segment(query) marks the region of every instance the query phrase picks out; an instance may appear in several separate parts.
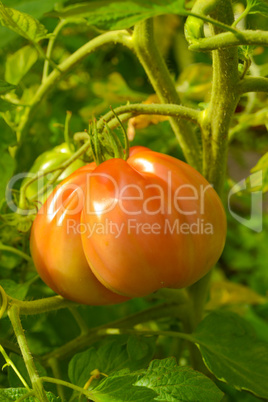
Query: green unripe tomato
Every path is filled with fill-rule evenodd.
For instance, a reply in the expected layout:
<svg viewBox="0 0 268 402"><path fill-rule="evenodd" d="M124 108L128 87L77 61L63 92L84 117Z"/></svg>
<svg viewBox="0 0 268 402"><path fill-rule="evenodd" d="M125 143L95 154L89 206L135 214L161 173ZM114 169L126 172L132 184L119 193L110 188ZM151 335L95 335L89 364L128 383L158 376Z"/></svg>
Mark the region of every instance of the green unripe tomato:
<svg viewBox="0 0 268 402"><path fill-rule="evenodd" d="M63 143L50 150L45 152L38 156L29 172L29 177L23 180L22 186L24 185L32 179L33 175L39 172L41 174L47 171L48 172L59 167L63 163L69 159L73 154L69 147L67 143ZM43 204L56 185L63 180L80 167L84 166L84 162L78 158L69 166L65 169L55 182L46 189L43 193L39 194L40 190L45 186L50 178L49 173L45 176L42 176L29 185L26 190L26 197L31 200L35 199Z"/></svg>

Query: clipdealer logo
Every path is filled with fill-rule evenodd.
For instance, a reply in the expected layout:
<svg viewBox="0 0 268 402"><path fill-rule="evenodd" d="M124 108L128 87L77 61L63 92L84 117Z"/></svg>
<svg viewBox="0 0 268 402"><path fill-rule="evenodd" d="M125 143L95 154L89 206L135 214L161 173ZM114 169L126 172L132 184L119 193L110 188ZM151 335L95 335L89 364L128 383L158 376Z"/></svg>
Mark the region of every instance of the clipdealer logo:
<svg viewBox="0 0 268 402"><path fill-rule="evenodd" d="M249 179L244 179L234 185L230 191L228 195L228 208L231 215L235 219L243 225L252 230L258 233L262 231L263 227L263 195L261 190L254 190L255 187L259 188L262 184L262 170L252 174L247 178ZM251 206L250 215L248 219L243 217L232 211L231 204L231 197L235 194L239 193L246 190L251 190ZM246 184L249 183L249 186Z"/></svg>
<svg viewBox="0 0 268 402"><path fill-rule="evenodd" d="M249 229L259 233L263 228L263 196L262 191L258 189L261 188L263 180L262 171L260 170L235 184L228 193L228 209L232 217L237 221ZM8 207L15 213L26 216L36 213L36 208L31 205L30 209L22 209L17 206L13 197L13 189L17 182L21 182L23 179L36 176L28 172L15 175L9 182L6 189L6 199ZM190 200L200 200L200 213L204 215L204 194L211 185L204 188L200 188L198 193L194 186L184 184L176 190L175 198L171 201L177 206L177 211L184 215L191 215L196 214L195 210L184 211L180 209L178 201L185 198L180 193L186 186L192 193L186 198ZM242 217L232 209L231 201L233 196L238 193L243 193L243 191L250 191L251 197L251 208L249 218ZM124 191L135 188L137 192L132 198L145 201L143 207L146 207L148 200L142 197L144 196L136 185L130 184L119 193L114 182L117 197L120 201L120 206L124 209L123 199L130 199ZM197 227L191 228L178 220L176 220L171 228L167 222L164 226L165 230L170 233L193 233ZM150 231L154 234L161 229L152 224L150 230L147 223L143 226L129 218L128 231L132 230L135 224L136 232L145 233ZM95 226L86 229L91 233L96 230L100 233L108 227L117 234L124 229L120 228L114 228L113 223L105 223L105 229ZM154 215L163 212L164 199L161 200L163 189L158 186L159 196L151 198L159 198L160 202L160 207L153 212L148 210L148 215ZM212 234L212 229L206 225L202 218L194 224L199 227L198 231L203 233ZM38 178L38 194L42 195L42 188L46 185L44 177ZM141 211L132 212L125 210L123 211L130 215L139 215ZM72 219L70 217L69 229L74 231ZM53 185L45 189L48 195L53 189ZM172 179L170 175L169 178L168 188L171 188L171 183ZM79 209L84 201L80 199L78 205ZM108 175L107 179L113 182L113 178ZM83 231L86 228L81 228L75 230ZM69 211L70 216L76 211ZM168 208L171 208L170 199ZM108 206L113 209L113 204ZM78 192L82 198L81 191ZM38 196L36 201L36 205L38 202Z"/></svg>

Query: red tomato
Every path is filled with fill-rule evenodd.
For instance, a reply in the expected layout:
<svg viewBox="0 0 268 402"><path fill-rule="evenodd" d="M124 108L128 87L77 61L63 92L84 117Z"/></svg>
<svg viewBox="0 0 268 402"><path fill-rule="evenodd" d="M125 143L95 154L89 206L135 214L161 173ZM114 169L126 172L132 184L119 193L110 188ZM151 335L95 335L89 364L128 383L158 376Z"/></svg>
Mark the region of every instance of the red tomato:
<svg viewBox="0 0 268 402"><path fill-rule="evenodd" d="M34 261L40 275L47 284L58 293L68 298L87 304L102 304L123 301L117 294L128 297L138 297L147 295L163 287L181 288L191 285L205 275L217 261L223 249L226 235L226 218L222 204L217 194L201 174L187 164L172 157L154 152L142 147L135 147L130 150L130 156L127 161L120 159L109 159L98 166L92 164L77 170L54 191L43 208L39 212L32 229L31 246Z"/></svg>

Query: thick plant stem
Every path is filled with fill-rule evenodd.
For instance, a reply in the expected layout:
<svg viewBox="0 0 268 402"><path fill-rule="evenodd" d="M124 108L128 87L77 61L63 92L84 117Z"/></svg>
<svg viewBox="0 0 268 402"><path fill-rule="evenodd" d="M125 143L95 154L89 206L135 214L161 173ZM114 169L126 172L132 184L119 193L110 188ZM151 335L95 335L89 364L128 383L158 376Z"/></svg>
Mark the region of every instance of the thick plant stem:
<svg viewBox="0 0 268 402"><path fill-rule="evenodd" d="M152 85L155 91L162 103L179 104L180 100L174 84L166 65L162 57L154 40L153 25L153 20L149 19L138 23L135 27L133 37L133 41L134 49L140 61L143 66ZM173 129L188 162L190 164L200 171L201 168L201 148L198 139L191 126L187 123L177 118L171 118L170 121Z"/></svg>
<svg viewBox="0 0 268 402"><path fill-rule="evenodd" d="M229 126L240 96L238 87L240 82L238 71L238 52L236 48L230 48L226 49L220 49L213 51L213 74L212 93L209 107L203 112L203 116L201 124L203 139L203 174L214 187L217 192L222 196L226 170ZM192 299L194 315L194 319L192 323L194 329L202 319L205 304L209 287L211 274L210 273L188 289ZM199 0L193 9L198 8L198 13L213 12L213 17L227 24L231 25L234 19L232 7L230 0L222 0L210 1L214 7L209 10L208 5L204 0ZM219 33L219 28L211 26L211 30L214 35ZM200 27L199 33L202 31Z"/></svg>
<svg viewBox="0 0 268 402"><path fill-rule="evenodd" d="M228 49L221 49L213 51L212 55L213 59L213 79L211 100L208 109L204 112L203 121L203 145L204 149L203 166L203 174L214 187L216 191L221 195L225 178L227 157L228 135L229 126L240 96L238 89L239 80L238 67L238 51L235 47ZM218 6L214 16L224 22L231 24L233 21L233 12L230 0L218 0ZM218 28L211 27L213 34L218 34Z"/></svg>
<svg viewBox="0 0 268 402"><path fill-rule="evenodd" d="M25 364L30 378L35 395L39 400L40 402L44 402L48 401L45 391L43 387L42 382L39 377L32 358L24 333L21 323L20 318L19 311L19 307L14 305L9 309L8 314L14 330Z"/></svg>

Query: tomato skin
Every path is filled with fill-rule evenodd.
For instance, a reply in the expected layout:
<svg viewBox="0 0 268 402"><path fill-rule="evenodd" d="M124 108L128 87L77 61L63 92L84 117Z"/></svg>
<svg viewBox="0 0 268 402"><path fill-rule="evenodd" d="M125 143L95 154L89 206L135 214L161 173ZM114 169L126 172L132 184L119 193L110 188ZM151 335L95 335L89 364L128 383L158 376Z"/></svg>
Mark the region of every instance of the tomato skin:
<svg viewBox="0 0 268 402"><path fill-rule="evenodd" d="M39 212L33 225L31 236L31 251L37 270L44 281L56 292L69 299L85 304L109 304L121 302L131 297L143 297L163 287L181 288L191 285L205 275L217 261L223 249L226 236L226 218L223 206L217 194L201 174L185 163L167 155L157 153L143 147L132 147L127 161L120 159L110 159L96 166L94 162L79 169L66 179L55 189ZM176 221L180 228L187 226L195 227L195 231L177 233ZM213 229L205 233L200 228L196 231L199 222ZM69 219L73 220L73 231L68 230ZM82 203L75 213L74 209L82 198Z"/></svg>
<svg viewBox="0 0 268 402"><path fill-rule="evenodd" d="M31 253L37 270L40 276L43 280L52 290L66 298L81 304L95 305L116 304L128 299L113 293L102 285L93 274L88 264L83 251L80 234L73 230L71 227L80 224L81 207L81 201L83 204L83 193L87 175L96 167L95 162L79 169L57 186L53 192L39 211L33 223L30 240ZM70 228L68 228L68 219L72 219Z"/></svg>

